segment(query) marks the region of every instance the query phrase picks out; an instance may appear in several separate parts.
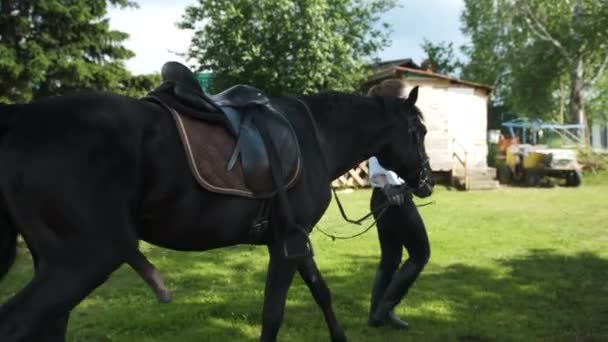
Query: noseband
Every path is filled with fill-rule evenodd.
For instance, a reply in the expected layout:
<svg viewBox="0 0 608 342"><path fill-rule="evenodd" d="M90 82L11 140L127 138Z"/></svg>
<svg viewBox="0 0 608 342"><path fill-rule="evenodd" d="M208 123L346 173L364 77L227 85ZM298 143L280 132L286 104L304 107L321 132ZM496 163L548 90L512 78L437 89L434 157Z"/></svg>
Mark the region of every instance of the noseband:
<svg viewBox="0 0 608 342"><path fill-rule="evenodd" d="M420 167L406 174L405 179L409 179L411 176L416 175L418 176L418 183L416 187L413 187L406 182L408 188L413 189L411 190L417 189L421 189L425 187L430 186L430 182L427 170L431 168L430 167L429 159L426 158Z"/></svg>

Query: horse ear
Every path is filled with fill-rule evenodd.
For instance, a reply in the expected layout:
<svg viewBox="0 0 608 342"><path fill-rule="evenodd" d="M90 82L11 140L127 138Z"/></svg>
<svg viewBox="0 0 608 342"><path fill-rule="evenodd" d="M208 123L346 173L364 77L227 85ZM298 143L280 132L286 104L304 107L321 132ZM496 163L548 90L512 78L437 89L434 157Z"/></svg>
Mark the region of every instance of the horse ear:
<svg viewBox="0 0 608 342"><path fill-rule="evenodd" d="M407 102L413 106L415 105L417 100L418 94L418 86L415 86L410 92L407 99Z"/></svg>

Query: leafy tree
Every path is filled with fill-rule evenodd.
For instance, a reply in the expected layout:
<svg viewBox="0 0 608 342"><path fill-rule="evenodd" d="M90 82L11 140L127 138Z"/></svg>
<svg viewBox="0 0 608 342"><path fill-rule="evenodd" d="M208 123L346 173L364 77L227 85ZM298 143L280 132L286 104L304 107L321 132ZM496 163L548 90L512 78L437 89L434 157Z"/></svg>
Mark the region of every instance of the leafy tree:
<svg viewBox="0 0 608 342"><path fill-rule="evenodd" d="M556 112L567 102L568 108L568 121L585 123L585 103L590 101L608 67L608 52L606 40L608 36L608 3L604 0L543 1L539 0L465 0L465 11L462 17L464 32L471 37L472 45L465 49L471 62L463 68L463 76L496 85L497 99L526 114L541 117Z"/></svg>
<svg viewBox="0 0 608 342"><path fill-rule="evenodd" d="M119 81L116 88L113 90L117 93L132 97L142 97L148 94L152 90L158 86L161 82L161 77L159 73L149 74L128 76Z"/></svg>
<svg viewBox="0 0 608 342"><path fill-rule="evenodd" d="M200 67L214 72L214 88L218 89L237 83L252 84L272 94L305 93L325 89L352 90L368 75L367 60L388 43L388 24L378 25L381 13L395 6L395 0L199 0L197 4L187 8L179 27L196 30L187 56L199 63Z"/></svg>
<svg viewBox="0 0 608 342"><path fill-rule="evenodd" d="M134 55L122 45L128 34L111 30L106 15L107 5L115 5L123 7L136 5L128 0L1 0L0 5L0 102L24 102L39 97L62 94L77 89L93 89L137 93L139 89L129 89L130 85L137 86L142 85L142 79L149 79L145 83L154 81L153 76L141 76L136 80L131 80L131 74L125 69L124 61Z"/></svg>
<svg viewBox="0 0 608 342"><path fill-rule="evenodd" d="M608 75L604 75L597 83L593 90L589 94L588 111L589 115L589 119L604 124L608 123Z"/></svg>
<svg viewBox="0 0 608 342"><path fill-rule="evenodd" d="M519 28L525 25L522 20L513 15L513 11L507 0L483 0L477 1L465 0L465 10L461 17L463 32L471 39L471 44L463 47L463 51L468 57L468 62L463 67L461 77L493 86L493 104L510 110L521 115L541 117L553 112L552 78L555 73L546 71L535 73L537 67L550 70L555 69L554 64L548 61L538 64L538 59L542 59L542 55L536 58L535 53L546 51L545 57L551 55L552 49L545 44L523 48L528 36Z"/></svg>
<svg viewBox="0 0 608 342"><path fill-rule="evenodd" d="M447 42L442 42L435 44L425 38L421 45L427 56L425 62L430 63L433 71L440 74L456 76L461 63L456 57L454 51L454 47L452 42L446 43Z"/></svg>

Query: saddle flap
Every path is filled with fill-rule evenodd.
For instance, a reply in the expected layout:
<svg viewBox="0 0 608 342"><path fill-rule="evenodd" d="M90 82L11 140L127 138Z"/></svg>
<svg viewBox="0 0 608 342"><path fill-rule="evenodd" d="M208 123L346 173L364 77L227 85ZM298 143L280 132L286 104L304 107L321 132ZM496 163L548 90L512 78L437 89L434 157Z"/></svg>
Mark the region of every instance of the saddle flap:
<svg viewBox="0 0 608 342"><path fill-rule="evenodd" d="M272 178L266 146L253 120L242 120L238 142L225 125L196 119L192 116L179 113L174 109L163 103L157 98L153 98L155 102L160 104L170 112L176 123L180 138L185 149L187 159L196 180L205 189L213 192L251 198L269 198L275 195L278 189L274 185ZM267 125L272 142L276 148L283 176L283 183L286 189L293 187L296 183L301 171L301 160L297 138L290 124L281 114L264 112L257 113L241 113L241 116L254 115L266 118L263 122ZM230 162L236 148L238 152L238 160L229 170L227 166ZM252 108L249 110L263 110L260 108Z"/></svg>

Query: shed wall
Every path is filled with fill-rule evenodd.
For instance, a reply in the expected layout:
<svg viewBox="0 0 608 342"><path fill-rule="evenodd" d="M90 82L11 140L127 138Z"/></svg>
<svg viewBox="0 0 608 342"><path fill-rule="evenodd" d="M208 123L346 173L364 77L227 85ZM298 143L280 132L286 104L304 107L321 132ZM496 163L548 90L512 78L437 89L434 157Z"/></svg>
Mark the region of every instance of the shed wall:
<svg viewBox="0 0 608 342"><path fill-rule="evenodd" d="M417 105L423 113L428 132L425 143L433 171L452 171L453 155L455 149L462 157L463 149L467 151L467 167L487 167L486 158L488 150L486 141L487 127L487 103L488 97L486 93L470 86L450 84L448 81L431 79L405 79L409 92L416 84L420 87Z"/></svg>

